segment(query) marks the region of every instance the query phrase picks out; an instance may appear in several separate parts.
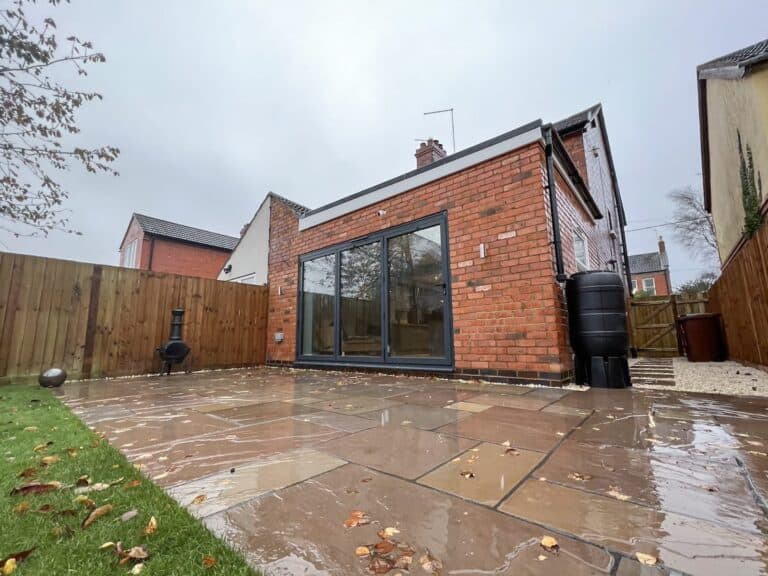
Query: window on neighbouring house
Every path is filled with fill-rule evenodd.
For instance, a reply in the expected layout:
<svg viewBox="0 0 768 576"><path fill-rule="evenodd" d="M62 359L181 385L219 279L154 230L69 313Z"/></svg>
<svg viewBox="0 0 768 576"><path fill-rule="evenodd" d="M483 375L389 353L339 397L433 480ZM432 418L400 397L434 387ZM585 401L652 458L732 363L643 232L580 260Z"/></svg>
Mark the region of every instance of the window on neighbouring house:
<svg viewBox="0 0 768 576"><path fill-rule="evenodd" d="M574 234L574 255L578 271L585 271L589 269L587 240L581 231L576 231Z"/></svg>
<svg viewBox="0 0 768 576"><path fill-rule="evenodd" d="M643 278L643 291L651 295L656 295L655 278Z"/></svg>
<svg viewBox="0 0 768 576"><path fill-rule="evenodd" d="M633 295L636 291L637 293L637 280L633 279L632 280L631 282L632 286L632 291Z"/></svg>
<svg viewBox="0 0 768 576"><path fill-rule="evenodd" d="M137 239L134 239L123 248L121 255L121 265L125 267L135 268L137 263L136 264Z"/></svg>

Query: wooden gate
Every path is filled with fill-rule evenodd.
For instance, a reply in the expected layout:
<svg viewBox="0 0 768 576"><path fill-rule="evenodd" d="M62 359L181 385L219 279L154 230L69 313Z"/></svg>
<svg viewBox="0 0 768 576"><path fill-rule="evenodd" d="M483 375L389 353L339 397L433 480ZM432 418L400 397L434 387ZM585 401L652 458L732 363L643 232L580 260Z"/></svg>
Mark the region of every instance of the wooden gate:
<svg viewBox="0 0 768 576"><path fill-rule="evenodd" d="M706 305L708 298L705 292L693 295L676 295L633 299L630 303L630 314L631 344L637 351L640 356L668 357L682 355L682 348L676 324L679 317L688 314L706 312Z"/></svg>

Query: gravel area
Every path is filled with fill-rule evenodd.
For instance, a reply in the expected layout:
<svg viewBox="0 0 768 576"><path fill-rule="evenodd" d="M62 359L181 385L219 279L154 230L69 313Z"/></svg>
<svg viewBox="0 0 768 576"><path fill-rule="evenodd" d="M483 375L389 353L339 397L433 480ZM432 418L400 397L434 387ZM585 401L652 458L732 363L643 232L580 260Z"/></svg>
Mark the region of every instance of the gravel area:
<svg viewBox="0 0 768 576"><path fill-rule="evenodd" d="M730 395L763 396L768 397L768 372L732 361L716 362L690 363L686 358L674 358L673 362L675 378L675 386L638 385L637 388L647 388L667 390L722 394Z"/></svg>

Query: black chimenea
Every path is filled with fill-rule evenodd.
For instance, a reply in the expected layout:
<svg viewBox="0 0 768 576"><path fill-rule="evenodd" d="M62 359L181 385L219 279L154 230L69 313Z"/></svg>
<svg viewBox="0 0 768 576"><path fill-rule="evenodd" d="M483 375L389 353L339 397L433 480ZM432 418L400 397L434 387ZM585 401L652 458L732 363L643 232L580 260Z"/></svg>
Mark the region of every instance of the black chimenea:
<svg viewBox="0 0 768 576"><path fill-rule="evenodd" d="M170 375L172 365L182 363L190 352L190 348L182 341L182 333L184 309L179 308L173 310L170 331L169 340L157 348L160 357L163 361L163 367L161 373Z"/></svg>

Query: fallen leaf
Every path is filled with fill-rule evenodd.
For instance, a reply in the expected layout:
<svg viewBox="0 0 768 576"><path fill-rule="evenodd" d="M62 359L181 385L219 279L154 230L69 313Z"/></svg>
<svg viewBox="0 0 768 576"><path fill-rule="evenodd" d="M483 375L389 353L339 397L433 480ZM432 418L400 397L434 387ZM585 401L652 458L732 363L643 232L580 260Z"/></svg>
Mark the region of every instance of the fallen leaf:
<svg viewBox="0 0 768 576"><path fill-rule="evenodd" d="M198 505L204 502L207 498L208 497L204 494L200 494L193 499L191 503L193 505Z"/></svg>
<svg viewBox="0 0 768 576"><path fill-rule="evenodd" d="M141 573L144 567L144 563L139 563L135 565L134 566L129 573L132 575L137 575Z"/></svg>
<svg viewBox="0 0 768 576"><path fill-rule="evenodd" d="M709 486L705 489L710 492L719 492L719 488L716 486Z"/></svg>
<svg viewBox="0 0 768 576"><path fill-rule="evenodd" d="M365 483L371 482L374 479L370 477L365 477L360 480L360 482Z"/></svg>
<svg viewBox="0 0 768 576"><path fill-rule="evenodd" d="M203 566L206 568L210 568L216 565L217 564L217 560L213 557L209 555L204 555L202 561Z"/></svg>
<svg viewBox="0 0 768 576"><path fill-rule="evenodd" d="M126 522L132 519L138 515L138 510L134 509L122 514L120 518L121 522Z"/></svg>
<svg viewBox="0 0 768 576"><path fill-rule="evenodd" d="M110 541L102 544L99 548L101 550L107 549L109 548L113 548L116 546L114 542Z"/></svg>
<svg viewBox="0 0 768 576"><path fill-rule="evenodd" d="M66 449L66 453L71 457L77 457L79 452L77 448L71 447Z"/></svg>
<svg viewBox="0 0 768 576"><path fill-rule="evenodd" d="M574 480L582 482L590 480L593 478L591 475L578 472L572 472L568 474L568 478L572 480Z"/></svg>
<svg viewBox="0 0 768 576"><path fill-rule="evenodd" d="M62 526L55 526L51 532L54 537L59 538L69 537L73 536L74 532L68 525L64 525Z"/></svg>
<svg viewBox="0 0 768 576"><path fill-rule="evenodd" d="M31 467L23 470L16 476L20 478L30 479L36 477L37 473L37 469L35 467Z"/></svg>
<svg viewBox="0 0 768 576"><path fill-rule="evenodd" d="M54 490L58 490L61 486L60 482L53 481L46 483L38 483L38 482L26 484L15 488L11 491L10 495L23 494L39 494Z"/></svg>
<svg viewBox="0 0 768 576"><path fill-rule="evenodd" d="M90 513L85 519L82 524L82 528L85 529L87 528L97 520L103 516L109 513L113 510L113 506L111 504L107 504L94 509Z"/></svg>
<svg viewBox="0 0 768 576"><path fill-rule="evenodd" d="M28 501L23 501L13 508L13 512L17 514L22 515L26 513L30 509L30 505Z"/></svg>
<svg viewBox="0 0 768 576"><path fill-rule="evenodd" d="M647 415L648 417L648 424L649 428L655 428L656 424L653 415L651 411L649 411Z"/></svg>
<svg viewBox="0 0 768 576"><path fill-rule="evenodd" d="M548 557L546 555L540 554L537 558L538 561L545 561Z"/></svg>
<svg viewBox="0 0 768 576"><path fill-rule="evenodd" d="M543 536L540 542L541 547L550 552L557 553L559 550L559 545L557 541L554 537L550 536Z"/></svg>
<svg viewBox="0 0 768 576"><path fill-rule="evenodd" d="M427 550L425 554L421 556L420 561L423 570L433 573L439 573L442 568L442 564L440 560L435 557Z"/></svg>
<svg viewBox="0 0 768 576"><path fill-rule="evenodd" d="M506 447L510 447L511 446L511 442L508 440L504 442L503 441L502 446Z"/></svg>
<svg viewBox="0 0 768 576"><path fill-rule="evenodd" d="M461 471L459 475L466 479L471 479L475 478L475 476L474 472L470 471Z"/></svg>
<svg viewBox="0 0 768 576"><path fill-rule="evenodd" d="M518 456L521 454L520 453L517 449L513 448L507 448L504 453L504 455L509 455Z"/></svg>
<svg viewBox="0 0 768 576"><path fill-rule="evenodd" d="M60 458L59 456L55 455L50 455L52 456L47 456L42 458L41 460L41 464L45 466L49 466L59 462Z"/></svg>
<svg viewBox="0 0 768 576"><path fill-rule="evenodd" d="M23 429L26 432L35 432L39 429L35 426L29 426Z"/></svg>
<svg viewBox="0 0 768 576"><path fill-rule="evenodd" d="M17 565L25 560L37 547L12 554L0 561L0 566L3 576L11 575L16 569Z"/></svg>
<svg viewBox="0 0 768 576"><path fill-rule="evenodd" d="M144 535L151 535L156 532L158 528L158 524L156 519L153 515L144 529Z"/></svg>
<svg viewBox="0 0 768 576"><path fill-rule="evenodd" d="M624 501L629 500L629 496L626 495L620 492L619 488L615 486L611 486L607 493L609 495L619 500Z"/></svg>
<svg viewBox="0 0 768 576"><path fill-rule="evenodd" d="M381 540L374 546L374 550L379 554L384 555L389 554L395 548L395 544L388 540Z"/></svg>
<svg viewBox="0 0 768 576"><path fill-rule="evenodd" d="M38 508L37 512L42 513L49 513L54 511L54 506L51 504L45 504Z"/></svg>
<svg viewBox="0 0 768 576"><path fill-rule="evenodd" d="M369 548L366 546L358 546L355 550L355 554L359 557L369 556L370 552Z"/></svg>
<svg viewBox="0 0 768 576"><path fill-rule="evenodd" d="M394 566L392 561L386 558L379 556L374 556L371 560L367 569L375 574L387 574Z"/></svg>
<svg viewBox="0 0 768 576"><path fill-rule="evenodd" d="M408 420L403 420L401 423L401 425L408 425L412 424L412 421Z"/></svg>
<svg viewBox="0 0 768 576"><path fill-rule="evenodd" d="M33 452L39 452L49 448L47 447L53 443L51 442L48 443L40 444L36 445L33 449Z"/></svg>
<svg viewBox="0 0 768 576"><path fill-rule="evenodd" d="M656 557L640 552L636 552L635 555L637 559L641 564L648 565L652 566L657 564L658 560Z"/></svg>
<svg viewBox="0 0 768 576"><path fill-rule="evenodd" d="M125 488L133 488L137 487L141 485L141 481L137 479L134 479L126 484Z"/></svg>
<svg viewBox="0 0 768 576"><path fill-rule="evenodd" d="M397 528L391 527L386 527L383 531L385 537L390 538L395 535L400 533L400 532Z"/></svg>
<svg viewBox="0 0 768 576"><path fill-rule="evenodd" d="M88 475L82 475L76 480L75 485L75 486L80 487L87 486L91 484L91 481Z"/></svg>
<svg viewBox="0 0 768 576"><path fill-rule="evenodd" d="M77 495L73 500L74 503L81 504L87 508L92 509L96 507L95 502L87 496L83 495Z"/></svg>

